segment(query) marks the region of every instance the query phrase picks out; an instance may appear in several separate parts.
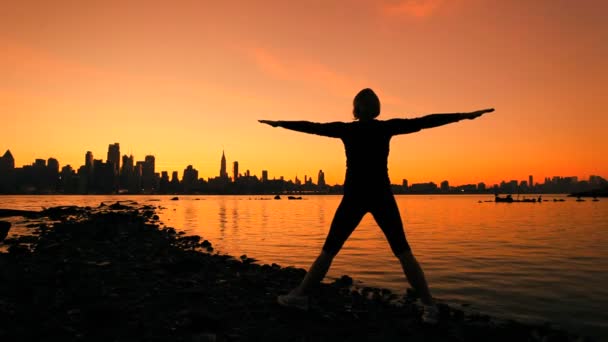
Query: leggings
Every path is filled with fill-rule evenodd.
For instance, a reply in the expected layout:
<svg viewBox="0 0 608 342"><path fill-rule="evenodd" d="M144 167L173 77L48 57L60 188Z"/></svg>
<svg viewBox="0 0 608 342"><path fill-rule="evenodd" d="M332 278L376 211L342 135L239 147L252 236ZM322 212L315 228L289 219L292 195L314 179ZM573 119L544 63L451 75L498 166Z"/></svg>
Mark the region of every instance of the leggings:
<svg viewBox="0 0 608 342"><path fill-rule="evenodd" d="M339 251L345 242L358 225L363 217L367 212L371 213L386 237L389 243L393 253L397 256L411 249L406 239L401 217L393 194L390 190L378 192L376 194L346 193L337 209L331 224L329 232L322 250L335 256Z"/></svg>

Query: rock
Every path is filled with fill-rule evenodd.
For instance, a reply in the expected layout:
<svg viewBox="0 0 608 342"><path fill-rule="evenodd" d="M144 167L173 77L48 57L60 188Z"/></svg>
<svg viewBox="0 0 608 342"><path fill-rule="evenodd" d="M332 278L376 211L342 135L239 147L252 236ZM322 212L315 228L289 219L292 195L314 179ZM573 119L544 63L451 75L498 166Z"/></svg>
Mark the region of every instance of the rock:
<svg viewBox="0 0 608 342"><path fill-rule="evenodd" d="M404 297L399 308L384 299L394 296L390 291L372 287L359 290L353 287L354 279L345 275L331 284L321 283L311 294L311 310L305 313L286 309L276 303L277 296L296 286L307 272L303 269L272 264L256 265L251 257L204 253L200 247L212 248L209 241L151 223L144 217L151 208L113 209L106 206L101 208L78 209L76 216L65 217L70 210L52 209L62 220L48 223L48 228L26 239L8 237L5 242L9 247L9 254L0 254L0 317L7 324L0 324L0 341L38 340L77 341L97 340L118 341L142 340L149 341L366 341L530 341L534 330L538 331L534 337L550 341L591 341L553 330L549 327L536 327L520 323L500 326L483 316L473 316L445 305L440 306L441 325L434 327L423 326L420 321L420 310L411 297Z"/></svg>
<svg viewBox="0 0 608 342"><path fill-rule="evenodd" d="M0 242L4 240L7 236L11 226L11 223L6 221L0 221Z"/></svg>
<svg viewBox="0 0 608 342"><path fill-rule="evenodd" d="M343 275L342 277L336 280L335 280L333 284L338 287L341 288L349 287L353 285L353 279L347 275Z"/></svg>
<svg viewBox="0 0 608 342"><path fill-rule="evenodd" d="M118 200L117 202L109 206L110 209L115 210L120 210L131 209L132 207L125 205L121 204Z"/></svg>
<svg viewBox="0 0 608 342"><path fill-rule="evenodd" d="M14 244L10 246L9 245L8 251L10 254L15 255L21 255L29 253L29 248L21 244Z"/></svg>
<svg viewBox="0 0 608 342"><path fill-rule="evenodd" d="M37 218L41 216L41 213L36 211L23 210L7 209L0 209L0 217L9 217L20 216L30 218Z"/></svg>

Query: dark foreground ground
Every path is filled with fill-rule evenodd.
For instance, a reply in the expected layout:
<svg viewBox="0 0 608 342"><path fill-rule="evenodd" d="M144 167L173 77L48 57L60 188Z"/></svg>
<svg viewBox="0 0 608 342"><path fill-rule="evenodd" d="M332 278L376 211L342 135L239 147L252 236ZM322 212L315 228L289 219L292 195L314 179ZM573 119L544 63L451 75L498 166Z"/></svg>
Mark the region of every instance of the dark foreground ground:
<svg viewBox="0 0 608 342"><path fill-rule="evenodd" d="M246 256L236 257L214 253L210 243L197 236L187 236L159 223L153 207L127 202L93 208L67 207L51 208L38 213L0 210L0 216L23 216L31 220L33 235L8 238L3 243L9 246L8 253L0 253L0 341L341 341L592 341L545 326L534 326L512 321L499 321L487 316L467 314L456 308L441 304L441 321L433 327L420 322L420 311L413 295L400 296L381 289L352 287L352 279L345 277L332 284L322 284L315 295L312 310L305 312L283 308L276 304L276 296L286 292L303 278L305 270L275 265L261 265Z"/></svg>

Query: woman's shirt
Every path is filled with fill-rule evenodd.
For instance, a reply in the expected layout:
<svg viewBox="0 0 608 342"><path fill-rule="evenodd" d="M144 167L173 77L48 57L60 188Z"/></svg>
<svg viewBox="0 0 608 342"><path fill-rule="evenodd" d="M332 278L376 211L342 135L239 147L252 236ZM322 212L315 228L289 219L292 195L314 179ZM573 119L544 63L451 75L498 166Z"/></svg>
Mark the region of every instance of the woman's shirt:
<svg viewBox="0 0 608 342"><path fill-rule="evenodd" d="M411 133L421 130L419 119L392 119L387 121L373 120L366 121L319 123L304 121L279 121L278 125L287 129L341 139L345 147L346 161L345 191L355 187L364 190L371 190L381 187L390 186L387 164L391 137L395 135Z"/></svg>

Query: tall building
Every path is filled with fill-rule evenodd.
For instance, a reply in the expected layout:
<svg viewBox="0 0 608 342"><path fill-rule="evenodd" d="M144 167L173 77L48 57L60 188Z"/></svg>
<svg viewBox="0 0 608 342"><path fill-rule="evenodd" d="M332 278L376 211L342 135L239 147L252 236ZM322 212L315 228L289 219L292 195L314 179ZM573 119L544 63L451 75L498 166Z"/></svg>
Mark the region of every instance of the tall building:
<svg viewBox="0 0 608 342"><path fill-rule="evenodd" d="M46 183L47 189L53 192L57 190L59 183L59 174L60 168L58 160L54 158L49 158L47 161Z"/></svg>
<svg viewBox="0 0 608 342"><path fill-rule="evenodd" d="M47 167L50 172L55 173L59 173L59 163L57 159L53 158L49 158L47 161Z"/></svg>
<svg viewBox="0 0 608 342"><path fill-rule="evenodd" d="M534 188L533 176L531 175L529 175L528 184L530 188L530 189Z"/></svg>
<svg viewBox="0 0 608 342"><path fill-rule="evenodd" d="M323 171L321 170L319 170L318 174L318 178L317 182L318 186L324 186L326 185L325 180L325 176Z"/></svg>
<svg viewBox="0 0 608 342"><path fill-rule="evenodd" d="M236 162L233 162L233 181L236 181L238 179L239 173L239 165L238 161L234 161Z"/></svg>
<svg viewBox="0 0 608 342"><path fill-rule="evenodd" d="M127 156L128 155L123 155L122 160L122 166L121 173L124 172L132 172L134 169L134 159L133 155Z"/></svg>
<svg viewBox="0 0 608 342"><path fill-rule="evenodd" d="M0 159L0 193L10 193L16 190L15 164L15 162L10 150L7 150L4 155Z"/></svg>
<svg viewBox="0 0 608 342"><path fill-rule="evenodd" d="M196 184L198 180L198 171L191 166L193 165L188 165L186 169L184 170L182 179L183 191L187 193L194 191L196 187Z"/></svg>
<svg viewBox="0 0 608 342"><path fill-rule="evenodd" d="M134 179L134 170L135 166L134 163L134 158L132 155L128 156L123 154L122 159L122 165L120 170L119 183L119 188L124 189L132 189L131 183Z"/></svg>
<svg viewBox="0 0 608 342"><path fill-rule="evenodd" d="M129 192L132 193L140 193L142 190L142 177L144 165L145 161L137 161L135 164L131 180L129 183Z"/></svg>
<svg viewBox="0 0 608 342"><path fill-rule="evenodd" d="M75 172L72 167L68 164L61 168L59 185L59 189L65 193L76 193L78 190L78 179Z"/></svg>
<svg viewBox="0 0 608 342"><path fill-rule="evenodd" d="M226 166L226 160L225 155L223 150L222 152L220 172L219 178L228 178L228 176Z"/></svg>
<svg viewBox="0 0 608 342"><path fill-rule="evenodd" d="M7 150L4 155L0 158L0 168L2 168L2 170L7 169L14 169L15 167L15 163L14 158L11 153L10 150Z"/></svg>
<svg viewBox="0 0 608 342"><path fill-rule="evenodd" d="M167 171L162 171L161 174L159 185L159 190L158 188L159 193L168 193L169 191L170 184L169 175Z"/></svg>
<svg viewBox="0 0 608 342"><path fill-rule="evenodd" d="M87 170L91 170L93 169L94 159L93 153L91 151L87 151L85 157L85 166Z"/></svg>
<svg viewBox="0 0 608 342"><path fill-rule="evenodd" d="M94 174L94 157L92 151L87 151L85 155L85 162L83 172L81 172L81 179L79 187L82 193L87 193L93 185L94 181L93 182Z"/></svg>
<svg viewBox="0 0 608 342"><path fill-rule="evenodd" d="M266 170L262 170L262 182L267 182L268 180L268 171Z"/></svg>
<svg viewBox="0 0 608 342"><path fill-rule="evenodd" d="M120 166L120 153L119 142L114 144L110 144L108 148L107 157L107 162L106 160L107 167L113 172L112 181L113 192L118 192L120 188L120 180L119 176Z"/></svg>
<svg viewBox="0 0 608 342"><path fill-rule="evenodd" d="M175 193L181 191L180 187L180 183L178 177L178 173L177 171L173 171L170 183L170 188L169 186L170 192Z"/></svg>
<svg viewBox="0 0 608 342"><path fill-rule="evenodd" d="M155 157L152 155L147 155L143 164L142 169L142 185L145 192L150 192L155 190Z"/></svg>
<svg viewBox="0 0 608 342"><path fill-rule="evenodd" d="M93 164L94 174L92 183L90 185L89 190L91 190L95 193L113 193L116 191L115 178L114 167L112 164L104 163L102 159L95 159Z"/></svg>
<svg viewBox="0 0 608 342"><path fill-rule="evenodd" d="M118 174L120 169L120 150L119 143L109 144L107 155L107 163L112 165L113 163L116 174Z"/></svg>

